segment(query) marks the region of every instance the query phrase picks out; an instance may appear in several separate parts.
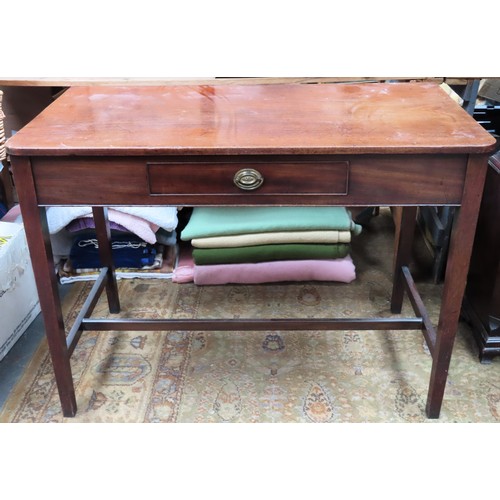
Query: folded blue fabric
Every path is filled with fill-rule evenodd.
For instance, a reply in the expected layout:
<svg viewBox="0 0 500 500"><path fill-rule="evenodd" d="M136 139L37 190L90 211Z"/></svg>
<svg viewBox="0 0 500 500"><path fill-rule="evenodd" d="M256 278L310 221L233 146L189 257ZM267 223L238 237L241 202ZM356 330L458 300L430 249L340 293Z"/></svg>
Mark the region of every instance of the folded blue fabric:
<svg viewBox="0 0 500 500"><path fill-rule="evenodd" d="M112 254L115 267L134 268L140 268L153 265L156 254L156 250L153 245L147 243L141 239L130 233L122 236L117 236L112 239ZM90 269L102 267L99 255L98 243L95 235L89 234L77 236L71 248L70 256L71 264L74 269Z"/></svg>

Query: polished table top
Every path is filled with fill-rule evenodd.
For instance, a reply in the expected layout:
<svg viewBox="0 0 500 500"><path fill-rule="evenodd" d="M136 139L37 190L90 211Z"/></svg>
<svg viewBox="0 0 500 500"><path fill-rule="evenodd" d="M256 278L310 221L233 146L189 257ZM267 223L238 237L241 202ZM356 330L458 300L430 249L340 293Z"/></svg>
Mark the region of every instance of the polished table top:
<svg viewBox="0 0 500 500"><path fill-rule="evenodd" d="M344 154L479 153L489 151L495 141L435 83L358 84L272 85L125 87L71 87L34 120L8 141L8 152L12 155L50 155L55 156L78 155L227 154Z"/></svg>

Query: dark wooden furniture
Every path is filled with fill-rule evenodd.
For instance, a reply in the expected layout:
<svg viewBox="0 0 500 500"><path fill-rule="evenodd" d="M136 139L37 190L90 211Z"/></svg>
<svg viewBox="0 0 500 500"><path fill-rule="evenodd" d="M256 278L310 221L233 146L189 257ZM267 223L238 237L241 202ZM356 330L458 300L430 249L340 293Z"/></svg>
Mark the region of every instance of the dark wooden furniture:
<svg viewBox="0 0 500 500"><path fill-rule="evenodd" d="M461 305L488 158L494 139L434 83L377 84L129 87L71 88L8 142L32 259L63 412L67 417L76 414L76 403L69 359L83 329L118 330L177 329L191 330L356 329L422 329L433 358L426 412L431 419L439 416ZM392 311L400 313L405 289L417 316L409 318L312 319L176 320L113 320L90 317L99 294L106 288L111 312L120 308L110 251L105 206L120 205L295 205L402 206L396 238ZM82 310L66 339L43 206L92 204L104 268ZM438 330L434 330L408 269L417 205L461 205L452 236ZM250 171L245 190L235 185L234 176L243 168ZM259 171L265 179L258 187Z"/></svg>
<svg viewBox="0 0 500 500"><path fill-rule="evenodd" d="M418 209L417 221L423 233L424 239L434 256L434 262L432 271L434 283L440 283L444 276L453 219L455 211L453 207L447 206L433 207L427 206L423 206ZM458 85L453 86L453 90L457 92L461 97L463 101L462 106L470 115L474 115L475 104L476 102L480 79L467 79L464 86Z"/></svg>
<svg viewBox="0 0 500 500"><path fill-rule="evenodd" d="M4 120L5 116L3 112L3 93L0 89L0 203L3 203L7 209L11 208L13 203L11 194L12 190L11 189L10 174L7 166L3 164L6 159L5 143L6 137L5 138Z"/></svg>
<svg viewBox="0 0 500 500"><path fill-rule="evenodd" d="M480 210L470 266L468 280L464 302L464 315L471 325L479 348L479 354L481 362L491 362L491 358L500 354L500 151L490 158L490 160Z"/></svg>

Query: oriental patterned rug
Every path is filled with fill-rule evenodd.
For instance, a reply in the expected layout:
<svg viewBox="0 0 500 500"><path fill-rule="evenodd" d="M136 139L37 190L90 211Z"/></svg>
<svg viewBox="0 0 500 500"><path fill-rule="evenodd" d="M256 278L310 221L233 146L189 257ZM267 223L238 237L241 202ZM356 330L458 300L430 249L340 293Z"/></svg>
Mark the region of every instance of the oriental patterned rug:
<svg viewBox="0 0 500 500"><path fill-rule="evenodd" d="M422 335L417 331L347 331L195 332L85 332L73 354L72 363L78 406L77 417L70 419L62 418L46 342L42 342L26 371L8 399L0 416L2 422L312 422L426 422L425 406L431 363ZM351 284L308 283L198 287L191 284L175 284L165 280L123 280L119 282L123 309L129 315L144 317L208 318L213 317L323 317L332 315L342 317L389 316L393 224L389 214L383 211L353 243L353 256L359 277ZM437 422L500 422L500 358L488 365L480 364L474 339L466 324L461 322L452 359L441 417ZM417 259L415 274L425 304L436 323L441 289L419 272ZM86 283L76 283L64 301L65 317L69 325L78 312L90 285ZM107 315L105 299L96 306L95 315ZM412 314L406 300L403 315Z"/></svg>

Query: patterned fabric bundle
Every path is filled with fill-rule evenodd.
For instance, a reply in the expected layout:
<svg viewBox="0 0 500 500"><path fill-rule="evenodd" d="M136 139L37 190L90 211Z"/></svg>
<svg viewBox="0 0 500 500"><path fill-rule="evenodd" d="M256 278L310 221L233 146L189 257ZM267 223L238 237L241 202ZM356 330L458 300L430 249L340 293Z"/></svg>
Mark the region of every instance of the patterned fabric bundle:
<svg viewBox="0 0 500 500"><path fill-rule="evenodd" d="M171 278L177 251L177 239L178 211L176 207L134 207L120 206L108 208L108 216L111 235L112 254L118 278L150 277L155 278ZM94 280L98 275L101 264L96 237L95 224L90 206L76 206L74 207L49 207L46 212L55 266L61 283L70 283L76 281Z"/></svg>

